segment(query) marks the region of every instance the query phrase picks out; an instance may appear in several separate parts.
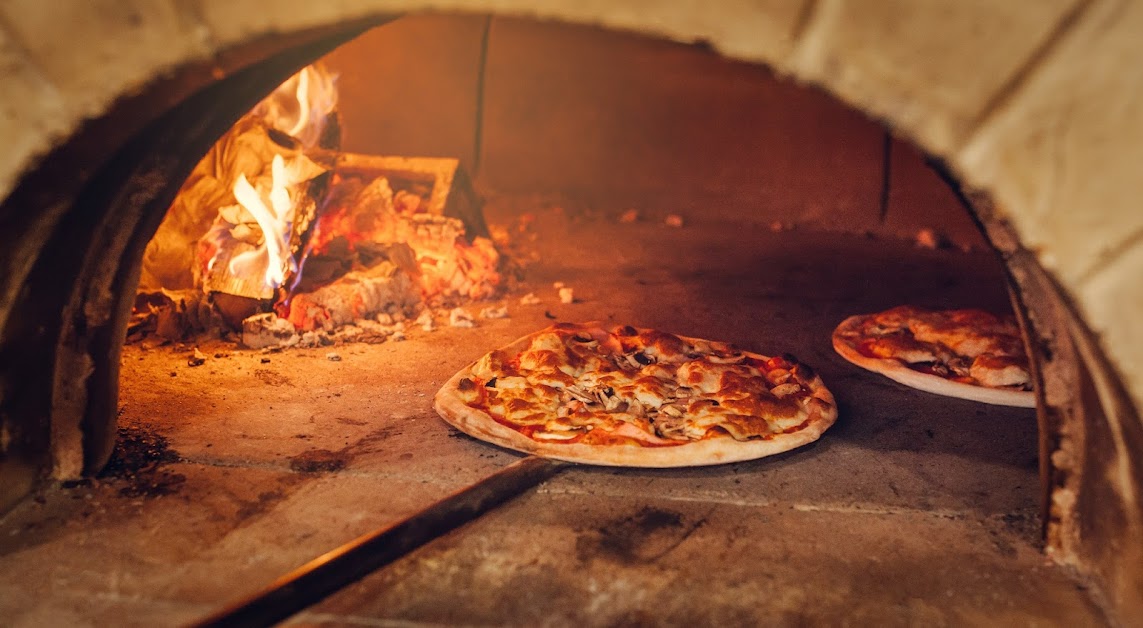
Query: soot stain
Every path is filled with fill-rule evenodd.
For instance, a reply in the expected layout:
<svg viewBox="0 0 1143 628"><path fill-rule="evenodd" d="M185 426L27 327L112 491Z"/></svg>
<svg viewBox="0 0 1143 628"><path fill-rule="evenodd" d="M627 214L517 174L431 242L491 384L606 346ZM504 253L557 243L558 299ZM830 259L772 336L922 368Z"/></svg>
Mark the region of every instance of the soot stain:
<svg viewBox="0 0 1143 628"><path fill-rule="evenodd" d="M334 472L343 469L352 457L344 451L335 452L327 449L313 449L289 458L289 465L291 470L300 473L308 473L313 474Z"/></svg>
<svg viewBox="0 0 1143 628"><path fill-rule="evenodd" d="M611 521L580 536L576 544L577 555L581 562L586 562L595 557L602 557L626 564L643 564L655 561L675 548L704 522L700 521L688 526L680 513L652 507L644 507L633 515Z"/></svg>
<svg viewBox="0 0 1143 628"><path fill-rule="evenodd" d="M180 455L170 447L166 438L151 430L139 427L119 427L115 447L110 460L97 477L119 485L119 495L130 498L151 498L175 493L186 480L185 475L168 471L163 466L180 460Z"/></svg>
<svg viewBox="0 0 1143 628"><path fill-rule="evenodd" d="M290 385L290 380L285 376L268 369L255 369L254 374L257 378L268 385L277 386Z"/></svg>
<svg viewBox="0 0 1143 628"><path fill-rule="evenodd" d="M261 514L267 511L274 505L285 497L286 493L282 489L278 489L271 491L265 491L259 494L256 500L249 500L240 502L240 507L236 514L238 520L244 520Z"/></svg>

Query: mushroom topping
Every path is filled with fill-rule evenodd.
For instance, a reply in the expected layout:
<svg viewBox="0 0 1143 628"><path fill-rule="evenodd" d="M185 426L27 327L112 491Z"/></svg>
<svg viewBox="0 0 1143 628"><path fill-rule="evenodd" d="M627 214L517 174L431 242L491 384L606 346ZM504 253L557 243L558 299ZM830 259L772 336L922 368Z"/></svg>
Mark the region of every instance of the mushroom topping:
<svg viewBox="0 0 1143 628"><path fill-rule="evenodd" d="M625 359L628 365L638 370L645 366L652 364L654 361L652 358L641 352L637 352L625 356Z"/></svg>
<svg viewBox="0 0 1143 628"><path fill-rule="evenodd" d="M770 391L775 397L782 398L798 393L802 388L798 383L792 382L777 385L772 389Z"/></svg>
<svg viewBox="0 0 1143 628"><path fill-rule="evenodd" d="M574 386L570 386L563 389L574 398L588 404L597 402L598 399L588 395Z"/></svg>
<svg viewBox="0 0 1143 628"><path fill-rule="evenodd" d="M677 420L661 420L655 422L653 426L654 430L659 437L674 440L689 440L686 433L686 427L685 422Z"/></svg>
<svg viewBox="0 0 1143 628"><path fill-rule="evenodd" d="M726 356L716 355L711 355L707 358L711 363L720 364L738 364L744 361L746 357L745 353L737 352Z"/></svg>

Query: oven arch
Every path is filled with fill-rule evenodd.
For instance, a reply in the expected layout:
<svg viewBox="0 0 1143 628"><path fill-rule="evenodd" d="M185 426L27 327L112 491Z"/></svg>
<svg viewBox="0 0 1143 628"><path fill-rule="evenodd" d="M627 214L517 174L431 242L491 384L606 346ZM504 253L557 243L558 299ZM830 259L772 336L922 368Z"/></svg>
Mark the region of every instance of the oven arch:
<svg viewBox="0 0 1143 628"><path fill-rule="evenodd" d="M202 2L95 6L103 21L47 22L31 8L7 16L1 43L11 59L8 135L12 148L0 169L0 222L18 245L0 254L0 347L6 490L18 495L49 465L55 477L71 477L98 467L109 453L106 436L68 448L83 432L113 427L117 345L126 316L120 287L129 283L154 213L168 190L157 183L185 165L153 160L157 149L193 151L229 125L228 117L244 109L234 101L208 115L206 104L244 84L255 99L289 72L356 33L397 13L443 8L584 22L684 41L706 41L727 56L767 64L799 80L812 81L913 139L970 187L965 198L1006 260L1031 320L1041 396L1041 454L1052 513L1048 544L1057 558L1097 577L1121 612L1140 608L1143 557L1121 554L1143 547L1142 488L1143 339L1130 318L1143 302L1143 250L1134 177L1095 158L1095 151L1131 163L1140 121L1122 109L1143 83L1111 81L1118 71L1128 77L1141 46L1131 36L1143 19L1138 8L1112 1L969 5L941 1L921 10L900 2L861 3L824 0L772 5L732 4L716 11L687 3L551 3L537 10L522 2L383 0L343 6L319 3ZM57 51L76 41L102 46L94 59L116 71L105 73ZM145 131L166 111L163 125L190 124L198 131L174 138ZM1047 197L1036 182L1042 172L1055 173L1056 187ZM60 276L72 282L63 293L38 288ZM65 311L58 329L32 322ZM1098 203L1085 212L1068 210L1086 195ZM1117 528L1101 541L1090 531L1100 526ZM1059 164L1064 149L1088 158ZM45 429L23 430L21 422L30 420ZM1091 93L1059 93L1072 84ZM948 56L964 55L959 73Z"/></svg>

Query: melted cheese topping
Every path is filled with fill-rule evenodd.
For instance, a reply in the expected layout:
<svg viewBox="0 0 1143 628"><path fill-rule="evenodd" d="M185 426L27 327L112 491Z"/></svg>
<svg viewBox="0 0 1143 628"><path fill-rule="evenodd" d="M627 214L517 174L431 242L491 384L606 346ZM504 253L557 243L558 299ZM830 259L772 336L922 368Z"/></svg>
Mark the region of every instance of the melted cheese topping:
<svg viewBox="0 0 1143 628"><path fill-rule="evenodd" d="M857 351L869 357L897 360L918 371L958 381L992 387L1013 387L1029 390L1031 385L1027 359L1019 331L1014 322L981 310L967 309L962 310L932 311L910 306L900 306L865 318L858 329L850 331L846 337Z"/></svg>
<svg viewBox="0 0 1143 628"><path fill-rule="evenodd" d="M498 421L539 441L555 443L636 444L643 446L671 446L708 438L730 437L739 440L766 438L798 427L808 419L811 402L816 402L807 387L813 371L787 359L749 356L724 343L701 341L691 343L673 334L622 327L612 332L563 324L535 336L514 361L500 351L482 357L472 369L473 381L462 385L461 398L471 406L485 410Z"/></svg>

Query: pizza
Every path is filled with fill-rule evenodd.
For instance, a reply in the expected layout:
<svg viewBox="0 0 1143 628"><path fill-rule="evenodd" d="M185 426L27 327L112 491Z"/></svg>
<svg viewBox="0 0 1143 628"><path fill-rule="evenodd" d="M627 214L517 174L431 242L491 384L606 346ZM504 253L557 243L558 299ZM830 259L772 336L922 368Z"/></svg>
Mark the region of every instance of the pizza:
<svg viewBox="0 0 1143 628"><path fill-rule="evenodd" d="M845 360L911 387L933 393L1000 405L1034 407L1035 403L1028 359L1018 326L1011 317L1001 317L979 309L932 310L911 306L900 306L879 313L853 316L843 321L833 332L832 341L835 349Z"/></svg>
<svg viewBox="0 0 1143 628"><path fill-rule="evenodd" d="M448 423L476 438L515 450L568 461L602 465L648 467L702 466L754 459L783 452L816 440L837 418L836 402L813 369L789 355L770 357L740 350L729 344L627 326L604 328L595 324L561 323L524 337L505 347L488 353L450 379L435 396L435 409Z"/></svg>

